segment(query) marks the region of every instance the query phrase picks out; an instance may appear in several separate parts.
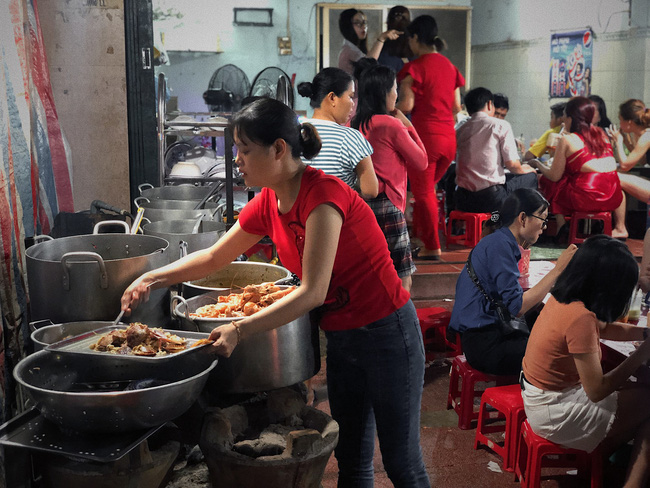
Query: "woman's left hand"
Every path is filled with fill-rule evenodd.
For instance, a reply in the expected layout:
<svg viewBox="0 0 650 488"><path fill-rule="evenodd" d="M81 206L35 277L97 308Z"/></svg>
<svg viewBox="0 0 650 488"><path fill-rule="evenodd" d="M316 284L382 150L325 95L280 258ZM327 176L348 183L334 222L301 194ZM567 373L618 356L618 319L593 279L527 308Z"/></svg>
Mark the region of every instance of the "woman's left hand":
<svg viewBox="0 0 650 488"><path fill-rule="evenodd" d="M233 351L238 344L241 336L233 322L216 328L210 333L209 340L214 341L211 347L216 348L216 353L225 357L230 357Z"/></svg>

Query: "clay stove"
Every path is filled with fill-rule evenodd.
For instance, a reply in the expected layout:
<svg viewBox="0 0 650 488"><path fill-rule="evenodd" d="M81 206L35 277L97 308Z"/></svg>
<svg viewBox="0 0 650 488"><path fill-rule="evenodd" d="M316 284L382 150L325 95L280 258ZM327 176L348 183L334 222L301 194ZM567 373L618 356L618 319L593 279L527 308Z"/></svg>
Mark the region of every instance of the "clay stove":
<svg viewBox="0 0 650 488"><path fill-rule="evenodd" d="M214 488L246 488L259 487L262 479L266 488L318 488L328 460L338 441L339 427L333 419L322 411L307 406L299 393L289 388L272 391L248 401L225 408L215 408L208 411L204 418L200 444L210 475L211 482Z"/></svg>

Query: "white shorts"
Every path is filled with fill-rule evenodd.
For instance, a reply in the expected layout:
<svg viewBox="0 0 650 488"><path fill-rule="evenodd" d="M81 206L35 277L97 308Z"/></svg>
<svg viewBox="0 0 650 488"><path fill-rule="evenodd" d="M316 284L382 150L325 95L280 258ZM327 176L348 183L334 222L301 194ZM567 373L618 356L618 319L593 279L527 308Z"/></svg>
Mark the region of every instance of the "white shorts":
<svg viewBox="0 0 650 488"><path fill-rule="evenodd" d="M522 392L526 414L532 430L539 436L564 447L578 449L590 452L594 450L606 436L612 426L617 408L617 391L597 403L592 402L587 396L581 384L561 391L546 391L538 388L524 380L525 388Z"/></svg>

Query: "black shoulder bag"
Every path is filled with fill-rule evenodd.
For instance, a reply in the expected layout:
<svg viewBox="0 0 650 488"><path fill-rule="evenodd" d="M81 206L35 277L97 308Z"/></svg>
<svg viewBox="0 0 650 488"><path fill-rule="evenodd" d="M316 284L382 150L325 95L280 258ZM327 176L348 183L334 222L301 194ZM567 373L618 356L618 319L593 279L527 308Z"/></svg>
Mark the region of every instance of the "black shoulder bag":
<svg viewBox="0 0 650 488"><path fill-rule="evenodd" d="M510 334L515 331L519 331L528 335L530 334L530 330L524 318L513 317L505 304L500 300L496 300L489 296L481 284L472 265L471 260L472 250L469 255L466 265L467 272L471 280L488 302L492 308L496 311L498 318L498 323L504 335Z"/></svg>

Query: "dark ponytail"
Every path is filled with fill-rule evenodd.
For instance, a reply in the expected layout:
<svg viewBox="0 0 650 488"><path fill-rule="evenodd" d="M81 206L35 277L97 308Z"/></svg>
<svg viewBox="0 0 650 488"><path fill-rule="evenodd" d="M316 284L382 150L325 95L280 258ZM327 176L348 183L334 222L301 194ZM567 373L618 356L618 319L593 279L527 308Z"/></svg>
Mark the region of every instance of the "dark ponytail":
<svg viewBox="0 0 650 488"><path fill-rule="evenodd" d="M323 100L328 94L332 92L338 97L342 96L349 88L353 80L352 76L339 68L330 67L322 70L315 76L312 82L303 82L298 85L298 93L302 96L310 99L310 106L313 108L319 108Z"/></svg>
<svg viewBox="0 0 650 488"><path fill-rule="evenodd" d="M243 134L254 143L267 147L272 145L277 139L283 139L291 149L292 158L297 158L304 154L305 158L310 159L317 155L321 147L321 141L315 128L309 124L299 124L295 112L282 102L268 98L263 98L253 102L235 114L230 123L230 129L235 133Z"/></svg>
<svg viewBox="0 0 650 488"><path fill-rule="evenodd" d="M445 41L438 36L438 27L434 17L427 15L421 15L410 23L407 28L407 33L409 37L418 36L418 42L430 47L435 47L438 52L443 51L446 47Z"/></svg>
<svg viewBox="0 0 650 488"><path fill-rule="evenodd" d="M304 123L299 126L300 132L300 143L302 155L304 158L310 160L318 154L322 146L322 143L319 135L315 127L312 124Z"/></svg>

